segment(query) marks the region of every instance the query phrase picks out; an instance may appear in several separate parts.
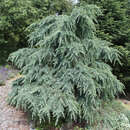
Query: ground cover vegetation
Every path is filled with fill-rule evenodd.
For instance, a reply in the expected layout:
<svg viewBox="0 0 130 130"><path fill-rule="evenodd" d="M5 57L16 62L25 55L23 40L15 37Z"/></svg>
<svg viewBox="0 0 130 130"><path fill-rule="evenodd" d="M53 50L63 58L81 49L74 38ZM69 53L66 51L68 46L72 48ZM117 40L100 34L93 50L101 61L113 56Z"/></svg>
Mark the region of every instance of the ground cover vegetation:
<svg viewBox="0 0 130 130"><path fill-rule="evenodd" d="M53 3L52 0L0 0L0 64L5 63L9 54L14 51L20 48L27 46L27 36L28 32L26 31L25 31L27 26L28 26L32 23L37 21L51 14L60 13L66 12L70 10L71 4L71 3L65 0L53 0Z"/></svg>
<svg viewBox="0 0 130 130"><path fill-rule="evenodd" d="M12 91L9 96L8 100L9 104L22 109L27 112L31 114L32 118L40 122L54 122L56 126L62 121L62 123L69 122L85 122L84 126L88 129L93 130L109 129L110 130L129 130L130 128L129 121L127 117L113 106L113 101L119 93L123 92L124 85L112 74L112 69L108 63L115 64L120 62L120 53L117 49L113 48L111 43L107 41L96 38L96 28L94 23L97 22L96 17L101 14L100 10L97 6L93 5L87 5L74 8L72 12L68 15L51 15L40 21L31 25L28 29L32 32L29 36L29 47L21 49L15 52L10 55L9 60L16 66L20 69L23 76L15 81L13 83Z"/></svg>

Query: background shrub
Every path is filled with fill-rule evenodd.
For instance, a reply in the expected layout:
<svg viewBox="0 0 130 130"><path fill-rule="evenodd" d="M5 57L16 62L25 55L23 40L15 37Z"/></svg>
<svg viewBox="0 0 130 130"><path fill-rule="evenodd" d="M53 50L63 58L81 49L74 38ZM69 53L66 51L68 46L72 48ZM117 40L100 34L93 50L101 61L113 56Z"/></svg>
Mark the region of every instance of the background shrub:
<svg viewBox="0 0 130 130"><path fill-rule="evenodd" d="M28 32L24 30L30 25L30 24L44 18L45 17L52 14L58 13L60 14L69 11L71 8L71 3L65 0L23 0L1 0L0 3L0 63L4 63L10 53L18 49L18 48L22 48L27 46L27 36Z"/></svg>

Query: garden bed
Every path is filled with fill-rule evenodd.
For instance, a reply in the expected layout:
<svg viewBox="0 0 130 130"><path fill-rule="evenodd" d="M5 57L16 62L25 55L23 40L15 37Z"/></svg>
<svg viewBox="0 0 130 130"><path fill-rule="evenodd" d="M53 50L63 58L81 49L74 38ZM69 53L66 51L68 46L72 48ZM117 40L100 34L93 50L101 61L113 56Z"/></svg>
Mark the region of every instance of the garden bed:
<svg viewBox="0 0 130 130"><path fill-rule="evenodd" d="M9 65L4 65L6 66L0 66L0 86L5 85L6 80L8 80L14 77L18 74L18 70L14 69L13 67Z"/></svg>

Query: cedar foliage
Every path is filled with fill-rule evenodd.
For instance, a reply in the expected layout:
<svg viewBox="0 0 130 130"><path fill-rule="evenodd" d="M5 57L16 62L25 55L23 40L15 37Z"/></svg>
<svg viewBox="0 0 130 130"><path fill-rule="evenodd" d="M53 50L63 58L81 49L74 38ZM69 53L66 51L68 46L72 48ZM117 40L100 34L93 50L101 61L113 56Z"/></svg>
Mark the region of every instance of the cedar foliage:
<svg viewBox="0 0 130 130"><path fill-rule="evenodd" d="M126 86L126 88L125 92L128 93L130 92L130 56L129 58L130 52L129 46L130 44L130 1L128 0L80 0L80 5L83 2L84 5L88 3L94 4L101 8L103 15L98 17L97 31L96 32L97 36L103 39L113 43L113 47L115 47L123 54L121 59L122 65L116 64L117 65L112 67L113 69L114 74L117 75L118 79Z"/></svg>
<svg viewBox="0 0 130 130"><path fill-rule="evenodd" d="M102 114L110 115L103 111L104 107L104 102L109 102L117 96L119 92L123 92L123 85L112 73L112 69L107 63L109 62L114 63L119 62L119 53L117 49L112 48L110 43L106 41L102 41L95 36L95 31L96 31L94 22L96 22L96 16L101 14L99 8L93 5L86 5L86 7L75 7L70 15L51 15L37 23L33 24L29 27L29 30L33 31L29 36L29 47L27 48L21 49L15 52L10 55L9 60L20 69L23 76L15 81L13 84L12 91L9 96L8 100L9 104L22 109L25 111L30 112L33 118L35 118L41 121L45 121L47 120L52 121L54 118L56 124L62 119L69 121L80 121L85 120L89 125L97 123L97 117L101 117L99 121L106 123L107 122L110 126L113 121L111 121L105 117L102 121Z"/></svg>

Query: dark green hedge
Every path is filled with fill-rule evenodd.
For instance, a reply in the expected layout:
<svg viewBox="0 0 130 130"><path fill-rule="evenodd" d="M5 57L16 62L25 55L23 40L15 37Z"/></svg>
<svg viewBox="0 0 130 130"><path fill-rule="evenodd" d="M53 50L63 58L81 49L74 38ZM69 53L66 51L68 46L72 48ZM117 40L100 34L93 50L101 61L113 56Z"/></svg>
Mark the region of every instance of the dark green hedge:
<svg viewBox="0 0 130 130"><path fill-rule="evenodd" d="M19 48L26 47L27 45L27 36L28 32L25 31L28 26L33 23L49 15L57 13L61 14L62 13L69 11L71 8L71 3L70 3L65 0L22 0L1 0L0 3L0 63L1 63L5 62L9 54L10 53L18 49Z"/></svg>

